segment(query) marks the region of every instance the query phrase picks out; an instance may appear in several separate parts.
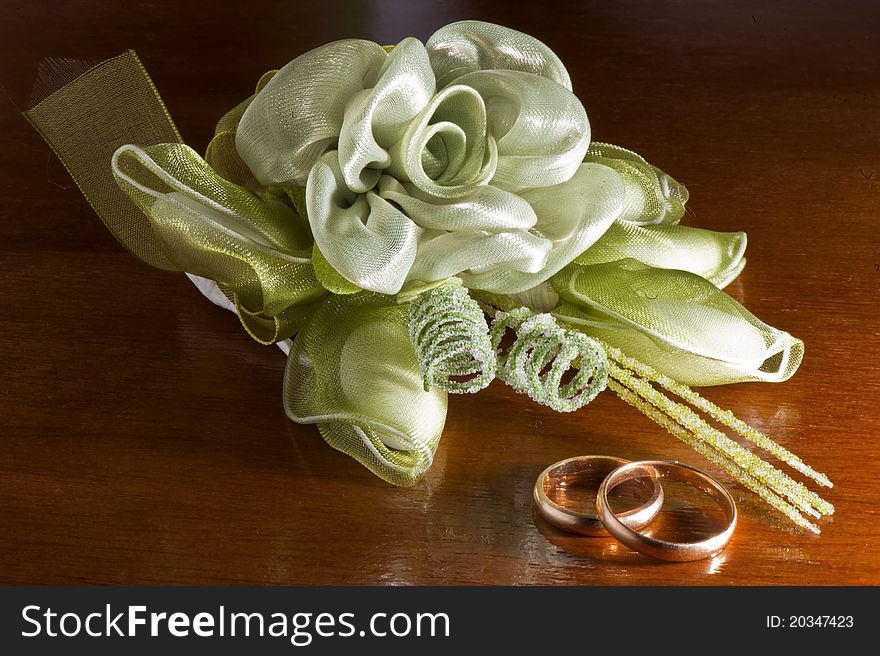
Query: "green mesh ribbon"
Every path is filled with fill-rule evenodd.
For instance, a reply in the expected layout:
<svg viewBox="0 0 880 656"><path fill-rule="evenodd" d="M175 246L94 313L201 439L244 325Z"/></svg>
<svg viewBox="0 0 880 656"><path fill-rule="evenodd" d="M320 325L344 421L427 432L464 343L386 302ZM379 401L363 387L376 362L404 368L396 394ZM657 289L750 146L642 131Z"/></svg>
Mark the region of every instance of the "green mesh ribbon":
<svg viewBox="0 0 880 656"><path fill-rule="evenodd" d="M231 291L245 328L260 342L271 343L290 336L302 318L302 307L326 292L315 276L311 261L311 243L307 223L289 206L278 200L265 200L246 188L221 178L192 148L182 144L159 144L145 147L126 145L117 149L111 161L112 172L117 182L149 219L156 239L154 246L175 269L212 279Z"/></svg>
<svg viewBox="0 0 880 656"><path fill-rule="evenodd" d="M590 146L584 161L598 163L612 168L621 176L626 188L625 201L618 220L639 225L674 224L681 219L685 211L684 206L688 199L688 193L686 188L659 169L646 162L644 158L636 153L612 144L593 142Z"/></svg>
<svg viewBox="0 0 880 656"><path fill-rule="evenodd" d="M352 456L382 478L396 485L411 485L428 469L440 439L446 416L447 393L437 388L425 390L418 359L409 337L407 307L383 295L362 293L356 295L330 296L322 300L305 327L296 337L288 359L284 380L284 406L288 416L297 423L314 423L331 446Z"/></svg>

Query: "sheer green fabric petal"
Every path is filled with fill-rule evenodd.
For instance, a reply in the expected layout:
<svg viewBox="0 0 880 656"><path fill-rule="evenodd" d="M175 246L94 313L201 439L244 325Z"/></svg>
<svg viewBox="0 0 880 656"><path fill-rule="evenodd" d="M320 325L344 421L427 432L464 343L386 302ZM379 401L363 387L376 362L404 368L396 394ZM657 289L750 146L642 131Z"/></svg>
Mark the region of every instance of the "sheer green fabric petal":
<svg viewBox="0 0 880 656"><path fill-rule="evenodd" d="M441 203L427 201L417 188L410 184L403 185L390 176L382 176L379 182L379 196L398 205L419 227L432 230L498 233L514 230L528 230L536 224L538 219L531 205L519 196L492 186L480 186L472 193L464 197Z"/></svg>
<svg viewBox="0 0 880 656"><path fill-rule="evenodd" d="M537 275L541 273L552 247L551 242L527 231L520 230L498 233L478 233L431 231L420 241L417 258L409 274L409 279L425 282L431 282L457 276L464 280L469 288L474 286L473 281L481 276L488 280L494 273L481 274L480 270L512 272L516 271L524 275Z"/></svg>
<svg viewBox="0 0 880 656"><path fill-rule="evenodd" d="M498 69L521 71L542 76L554 81L568 89L572 89L570 77L562 62L548 46L530 35L499 25L479 21L467 20L449 24L436 31L426 43L432 67L437 75L438 88L442 88L454 82L463 75L477 70Z"/></svg>
<svg viewBox="0 0 880 656"><path fill-rule="evenodd" d="M386 294L394 294L400 290L416 257L418 239L423 231L396 207L372 191L365 194L356 194L346 186L336 151L331 151L321 158L310 173L306 193L307 211L315 242L326 260L346 279L359 287Z"/></svg>
<svg viewBox="0 0 880 656"><path fill-rule="evenodd" d="M570 180L556 186L525 191L520 194L533 208L539 220L529 233L551 244L544 265L537 272L524 267L513 267L509 265L482 270L477 266L459 275L468 287L497 293L509 294L526 291L547 280L600 238L619 214L625 191L619 175L611 169L600 164L584 163Z"/></svg>
<svg viewBox="0 0 880 656"><path fill-rule="evenodd" d="M465 85L453 85L436 94L418 116L402 132L391 150L391 159L388 173L403 182L410 182L428 197L442 201L460 198L474 192L479 186L487 184L495 173L498 161L494 140L488 139L486 108L483 99L475 89Z"/></svg>
<svg viewBox="0 0 880 656"><path fill-rule="evenodd" d="M590 143L590 127L586 112L579 99L564 87L546 78L520 71L482 70L463 76L457 80L457 84L472 89L479 93L486 107L488 135L497 143L498 163L490 184L511 190L552 186L570 179L584 159Z"/></svg>
<svg viewBox="0 0 880 656"><path fill-rule="evenodd" d="M632 259L624 259L619 261L593 265L571 264L550 280L563 301L552 313L560 320L612 345L679 381L689 385L710 385L756 380L779 381L788 379L798 367L803 355L803 343L787 333L767 325L707 280L686 271L654 268Z"/></svg>
<svg viewBox="0 0 880 656"><path fill-rule="evenodd" d="M626 187L626 199L620 219L644 225L651 225L661 223L677 223L684 214L684 207L688 199L687 189L658 168L654 167L638 154L621 147L605 143L592 142L584 161L603 164L612 168L623 177Z"/></svg>
<svg viewBox="0 0 880 656"><path fill-rule="evenodd" d="M382 478L397 485L412 485L430 466L444 426L447 408L447 393L435 387L426 392L419 363L408 333L408 306L375 294L363 293L349 296L328 296L314 312L307 326L297 335L290 353L284 379L284 405L287 415L297 423L316 423L324 438L331 446L352 456Z"/></svg>
<svg viewBox="0 0 880 656"><path fill-rule="evenodd" d="M390 165L391 159L388 151L408 125L424 108L434 95L435 81L424 46L417 39L407 38L397 45L389 55L375 85L353 96L346 106L339 138L339 159L344 178L349 188L356 193L363 193L375 187L382 170Z"/></svg>
<svg viewBox="0 0 880 656"><path fill-rule="evenodd" d="M336 148L343 123L346 104L356 94L373 86L388 56L382 47L370 41L350 39L330 43L299 56L278 71L248 106L239 123L236 135L236 146L239 154L261 184L279 186L304 186L311 168L326 151Z"/></svg>
<svg viewBox="0 0 880 656"><path fill-rule="evenodd" d="M744 268L746 261L744 257L747 241L746 234L742 232L724 233L679 225L665 224L641 226L637 224L619 220L614 222L597 242L573 261L578 264L598 264L629 258L638 260L653 267L688 271L704 278L721 288L733 281Z"/></svg>

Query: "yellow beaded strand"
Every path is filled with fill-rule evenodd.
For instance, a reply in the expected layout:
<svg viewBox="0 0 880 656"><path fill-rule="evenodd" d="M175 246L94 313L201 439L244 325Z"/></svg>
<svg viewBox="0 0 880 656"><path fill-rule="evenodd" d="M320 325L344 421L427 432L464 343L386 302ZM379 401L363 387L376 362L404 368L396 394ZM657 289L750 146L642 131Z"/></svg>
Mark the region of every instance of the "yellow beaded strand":
<svg viewBox="0 0 880 656"><path fill-rule="evenodd" d="M800 458L738 418L731 411L722 409L690 388L658 372L642 362L624 355L619 349L606 344L604 346L608 355L627 369L660 385L739 434L793 468L824 486L829 487L834 486L826 475L816 471L804 463Z"/></svg>
<svg viewBox="0 0 880 656"><path fill-rule="evenodd" d="M638 360L627 357L614 347L603 345L610 358L609 387L623 400L636 408L707 458L802 528L818 533L820 529L804 517L801 512L817 518L834 512L834 507L818 495L746 449L722 432L710 425L688 406L674 401L653 387L652 383L656 383L685 400L801 472L826 485L832 485L827 478L806 465L783 447L740 420L727 410L723 410L686 386L664 376Z"/></svg>

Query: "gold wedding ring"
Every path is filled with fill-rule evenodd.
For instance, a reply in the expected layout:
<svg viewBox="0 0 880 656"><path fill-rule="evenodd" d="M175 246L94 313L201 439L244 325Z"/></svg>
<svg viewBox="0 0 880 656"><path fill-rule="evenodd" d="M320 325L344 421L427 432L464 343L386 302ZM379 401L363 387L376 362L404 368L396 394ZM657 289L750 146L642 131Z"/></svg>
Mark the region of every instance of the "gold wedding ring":
<svg viewBox="0 0 880 656"><path fill-rule="evenodd" d="M639 461L623 464L608 475L599 487L596 504L599 519L610 534L620 542L634 550L658 559L673 561L691 561L714 556L721 552L730 540L737 522L737 510L733 499L724 487L714 479L695 468L674 461ZM639 532L620 514L615 514L608 504L608 493L616 486L629 480L646 478L656 482L662 478L684 482L704 492L722 507L727 517L727 525L722 531L707 538L696 542L674 542L657 539Z"/></svg>
<svg viewBox="0 0 880 656"><path fill-rule="evenodd" d="M549 523L565 531L590 536L607 536L608 532L604 527L596 511L591 507L576 509L558 504L548 497L548 493L557 488L563 487L589 476L605 477L630 462L618 457L599 455L590 455L571 458L555 463L543 471L538 478L534 487L533 496L535 505L540 515ZM650 477L649 483L645 486L651 497L639 506L615 515L615 521L634 530L642 528L650 523L660 510L664 499L662 487L656 477Z"/></svg>

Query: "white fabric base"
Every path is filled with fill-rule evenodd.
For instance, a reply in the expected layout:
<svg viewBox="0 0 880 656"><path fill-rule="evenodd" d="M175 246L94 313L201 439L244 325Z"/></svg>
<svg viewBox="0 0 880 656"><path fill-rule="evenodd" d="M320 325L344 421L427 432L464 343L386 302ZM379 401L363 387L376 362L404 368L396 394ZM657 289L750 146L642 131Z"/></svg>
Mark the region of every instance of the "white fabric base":
<svg viewBox="0 0 880 656"><path fill-rule="evenodd" d="M186 275L203 296L216 305L231 312L236 313L235 307L223 293L214 281L209 279L186 273ZM292 339L287 339L277 343L277 346L287 355L291 349L292 343Z"/></svg>

